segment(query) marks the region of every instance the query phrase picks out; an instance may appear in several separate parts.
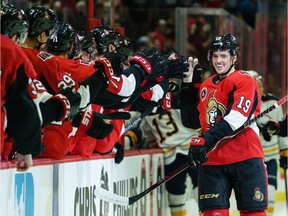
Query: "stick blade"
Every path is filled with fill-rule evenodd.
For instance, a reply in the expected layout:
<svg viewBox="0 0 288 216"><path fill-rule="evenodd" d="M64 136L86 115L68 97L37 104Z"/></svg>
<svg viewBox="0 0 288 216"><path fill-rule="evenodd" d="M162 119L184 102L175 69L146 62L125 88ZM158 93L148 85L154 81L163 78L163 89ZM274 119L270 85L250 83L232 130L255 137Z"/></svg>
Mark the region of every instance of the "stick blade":
<svg viewBox="0 0 288 216"><path fill-rule="evenodd" d="M128 206L129 204L129 199L128 197L124 197L116 194L114 194L100 187L97 187L95 192L97 197L101 199L110 203L119 205L124 206Z"/></svg>

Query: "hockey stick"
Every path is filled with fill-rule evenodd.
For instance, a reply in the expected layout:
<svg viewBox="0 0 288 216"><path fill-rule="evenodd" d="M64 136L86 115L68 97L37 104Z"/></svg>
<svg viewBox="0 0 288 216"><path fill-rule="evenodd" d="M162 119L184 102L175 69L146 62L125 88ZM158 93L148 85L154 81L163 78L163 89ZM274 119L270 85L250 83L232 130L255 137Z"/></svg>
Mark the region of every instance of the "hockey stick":
<svg viewBox="0 0 288 216"><path fill-rule="evenodd" d="M284 172L284 178L285 188L286 202L286 208L288 212L288 187L287 189L288 185L287 187L287 180L288 182L287 177L287 168L283 168Z"/></svg>
<svg viewBox="0 0 288 216"><path fill-rule="evenodd" d="M140 193L136 195L129 197L125 197L115 194L112 193L100 187L96 187L96 197L111 203L126 206L130 205L136 202L152 191L159 186L168 181L174 177L188 168L189 166L188 162L187 162L181 166L148 188ZM211 151L213 151L216 147L225 142L231 139L242 132L243 131L257 120L278 107L284 104L288 100L288 96L287 95L281 99L265 110L252 119L246 122L239 128L229 135L223 138L217 142Z"/></svg>
<svg viewBox="0 0 288 216"><path fill-rule="evenodd" d="M125 132L126 132L137 125L146 115L149 115L145 112L143 113L139 116L140 117L135 118L132 122L125 127Z"/></svg>

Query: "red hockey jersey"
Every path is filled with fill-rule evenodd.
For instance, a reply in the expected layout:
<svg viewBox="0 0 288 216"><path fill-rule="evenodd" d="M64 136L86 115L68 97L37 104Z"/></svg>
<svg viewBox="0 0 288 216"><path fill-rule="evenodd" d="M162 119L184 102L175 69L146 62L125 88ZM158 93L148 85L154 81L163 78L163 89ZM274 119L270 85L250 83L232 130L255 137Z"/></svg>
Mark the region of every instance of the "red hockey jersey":
<svg viewBox="0 0 288 216"><path fill-rule="evenodd" d="M199 100L198 109L200 113L199 118L203 134L205 132L211 136L218 137L215 131L224 132L224 128L221 128L222 124L219 124L222 118L229 124L233 131L240 127L248 120L259 114L260 110L260 95L258 87L254 79L249 74L244 71L238 70L228 75L228 76L219 82L217 74L204 81L200 87L199 94ZM256 123L254 123L244 131L234 138L213 150L208 155L209 160L204 164L206 165L227 164L241 161L252 158L263 157L262 147L259 138L259 131ZM217 127L213 130L209 131L211 127ZM223 137L229 134L222 134Z"/></svg>
<svg viewBox="0 0 288 216"><path fill-rule="evenodd" d="M6 131L8 131L10 136L12 137L17 151L23 154L28 154L33 153L34 149L38 149L41 144L41 116L37 102L37 93L32 80L37 76L32 65L21 48L13 41L4 35L1 35L1 73L0 71L1 79L1 124L0 128L1 132L1 153L3 152L4 142L6 135Z"/></svg>

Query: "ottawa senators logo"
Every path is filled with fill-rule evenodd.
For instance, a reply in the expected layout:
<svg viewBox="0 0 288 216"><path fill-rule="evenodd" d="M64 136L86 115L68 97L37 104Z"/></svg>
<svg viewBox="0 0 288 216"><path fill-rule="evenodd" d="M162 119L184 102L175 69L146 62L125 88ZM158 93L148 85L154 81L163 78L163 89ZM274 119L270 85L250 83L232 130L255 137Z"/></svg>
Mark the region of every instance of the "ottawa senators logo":
<svg viewBox="0 0 288 216"><path fill-rule="evenodd" d="M264 200L264 196L262 192L260 191L260 187L259 189L258 187L254 189L254 195L253 200L260 202Z"/></svg>
<svg viewBox="0 0 288 216"><path fill-rule="evenodd" d="M209 125L214 126L216 122L217 122L223 117L226 112L226 110L224 106L216 100L213 96L215 92L211 92L212 97L210 97L207 103L206 110L206 123Z"/></svg>

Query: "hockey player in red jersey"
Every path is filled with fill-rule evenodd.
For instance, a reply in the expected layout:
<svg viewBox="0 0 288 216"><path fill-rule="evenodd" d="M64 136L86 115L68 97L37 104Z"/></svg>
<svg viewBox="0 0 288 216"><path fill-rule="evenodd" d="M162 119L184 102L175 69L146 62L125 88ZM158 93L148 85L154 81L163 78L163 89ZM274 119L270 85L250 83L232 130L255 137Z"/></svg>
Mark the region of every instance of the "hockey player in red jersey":
<svg viewBox="0 0 288 216"><path fill-rule="evenodd" d="M184 126L193 128L197 128L200 123L203 134L191 139L188 160L191 167L199 166L198 182L199 190L199 210L206 216L220 215L225 216L229 216L229 199L233 188L234 190L238 208L241 216L262 216L266 215L265 210L267 207L267 176L262 147L259 138L259 130L255 122L235 137L211 150L217 142L237 129L260 112L260 106L261 96L256 82L247 72L235 69L235 65L239 60L239 45L234 36L230 34L225 35L219 35L213 38L209 47L207 58L216 74L201 83L201 75L194 69L198 62L198 59L189 57L188 61L190 65L190 69L183 81L181 92L181 116Z"/></svg>
<svg viewBox="0 0 288 216"><path fill-rule="evenodd" d="M70 74L62 69L54 55L44 51L38 50L45 47L48 39L48 37L53 37L56 33L57 18L55 13L51 10L40 6L33 6L28 9L26 13L30 22L28 36L25 42L21 45L28 58L30 59L37 73L39 79L50 93L54 94L68 87L72 87L80 93L81 99L80 108L85 108L101 90L101 86L107 86L106 81L99 77L100 73L94 73L86 83L82 83L80 84L71 77ZM41 157L52 157L56 159L63 158L69 149L71 139L68 137L73 136L71 121L62 121L58 122L54 122L43 129L43 144L45 145L45 149L41 155ZM80 121L78 126L82 128L89 136L95 136L99 138L102 138L106 136L112 131L113 125L104 122L103 118L97 114L89 115L89 116L90 128L85 127L82 121ZM93 130L91 128L98 129L98 131ZM92 81L94 85L90 85Z"/></svg>
<svg viewBox="0 0 288 216"><path fill-rule="evenodd" d="M10 4L1 6L1 98L1 150L0 148L1 158L7 159L12 147L13 142L15 152L16 150L17 168L18 171L25 171L32 166L32 156L40 153L42 149L41 138L41 127L49 123L54 120L60 120L68 117L70 112L71 107L68 99L74 98L73 93L66 95L60 94L53 96L47 93L46 89L36 78L36 74L32 65L21 48L16 44L24 41L27 35L29 23L24 11L18 9Z"/></svg>
<svg viewBox="0 0 288 216"><path fill-rule="evenodd" d="M121 55L114 51L123 48L116 45L121 43L116 33L113 30L99 27L93 29L90 33L85 36L82 42L80 50L92 54L95 59L95 51L93 51L93 45L95 42L98 46L99 51L97 51L100 55L95 62L97 64L102 64L106 62L105 57L108 58L113 66L109 72L108 70L105 74L108 80L108 87L93 102L100 106L103 106L105 109L93 106L97 111L104 110L104 113L117 112L119 107L127 110L130 108L132 101L130 97L134 98L135 92L139 92L140 85L144 80L142 74L133 66L124 70L121 67L122 56L123 50L120 51ZM75 41L75 34L72 26L66 23L59 23L56 34L57 40L49 39L47 45L47 50L51 53L55 54L57 59L60 64L60 67L68 71L75 80L79 81L89 75L89 71L93 68L93 63L84 61L81 59L72 60L67 58L72 57L71 53L73 45ZM95 148L95 152L104 153L110 152L113 146L119 139L124 130L124 120L112 120L114 127L112 133L103 140L99 140L95 143L88 138L79 138L79 132L77 132L77 143L71 152L71 154L80 154L85 157L89 157L92 153L91 150L93 145ZM84 144L86 139L88 139L88 144ZM156 74L152 72L151 76ZM114 74L111 73L113 70ZM118 41L118 43L113 42ZM121 147L117 144L119 148Z"/></svg>

